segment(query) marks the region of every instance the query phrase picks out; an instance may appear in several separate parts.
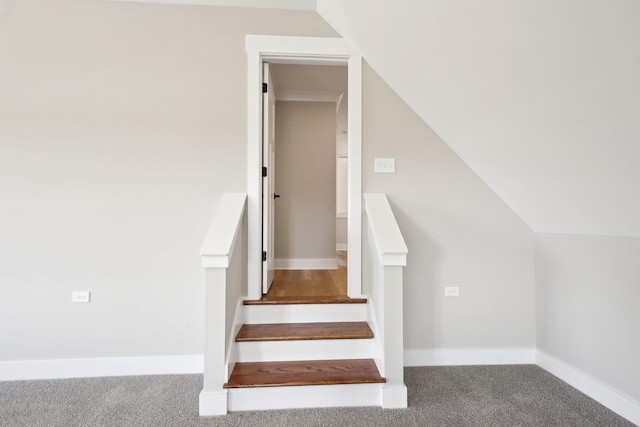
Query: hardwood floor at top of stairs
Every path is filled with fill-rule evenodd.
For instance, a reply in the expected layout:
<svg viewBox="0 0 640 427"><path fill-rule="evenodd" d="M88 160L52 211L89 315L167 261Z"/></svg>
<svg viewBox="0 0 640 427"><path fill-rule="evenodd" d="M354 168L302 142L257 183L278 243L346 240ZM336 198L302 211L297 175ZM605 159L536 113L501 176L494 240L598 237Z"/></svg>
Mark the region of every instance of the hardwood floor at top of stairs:
<svg viewBox="0 0 640 427"><path fill-rule="evenodd" d="M350 301L347 295L347 265L346 260L347 256L345 251L338 251L337 255L339 268L334 270L276 270L273 283L269 291L260 301L261 303L294 301L298 303L329 302L343 302Z"/></svg>
<svg viewBox="0 0 640 427"><path fill-rule="evenodd" d="M346 296L346 282L346 269L339 270L276 270L273 283L266 297L299 296Z"/></svg>

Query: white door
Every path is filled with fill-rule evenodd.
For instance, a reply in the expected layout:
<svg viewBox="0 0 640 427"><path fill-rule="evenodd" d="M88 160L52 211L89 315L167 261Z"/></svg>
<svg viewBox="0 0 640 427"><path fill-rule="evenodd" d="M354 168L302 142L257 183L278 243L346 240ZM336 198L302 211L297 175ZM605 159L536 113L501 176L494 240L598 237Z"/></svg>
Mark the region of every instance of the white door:
<svg viewBox="0 0 640 427"><path fill-rule="evenodd" d="M262 228L263 232L262 243L263 256L262 271L262 290L265 295L268 291L274 279L274 205L275 196L274 185L275 182L274 177L275 169L274 165L275 149L275 96L269 70L269 63L263 63L263 89L266 83L267 91L263 95L263 187L262 191L263 199L263 217ZM266 167L266 177L264 172Z"/></svg>

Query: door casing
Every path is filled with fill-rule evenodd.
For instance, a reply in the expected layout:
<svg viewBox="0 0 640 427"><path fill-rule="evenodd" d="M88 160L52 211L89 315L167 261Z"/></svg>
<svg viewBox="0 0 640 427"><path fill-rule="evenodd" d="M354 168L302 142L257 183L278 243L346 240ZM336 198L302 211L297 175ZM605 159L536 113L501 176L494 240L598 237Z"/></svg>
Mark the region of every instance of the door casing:
<svg viewBox="0 0 640 427"><path fill-rule="evenodd" d="M348 297L362 297L362 161L362 57L342 38L330 38L247 35L245 41L248 68L247 81L247 189L248 238L247 257L248 268L247 275L248 286L247 293L249 299L259 299L262 295L262 113L263 104L262 87L263 62L293 64L326 65L348 65L348 71L348 234Z"/></svg>

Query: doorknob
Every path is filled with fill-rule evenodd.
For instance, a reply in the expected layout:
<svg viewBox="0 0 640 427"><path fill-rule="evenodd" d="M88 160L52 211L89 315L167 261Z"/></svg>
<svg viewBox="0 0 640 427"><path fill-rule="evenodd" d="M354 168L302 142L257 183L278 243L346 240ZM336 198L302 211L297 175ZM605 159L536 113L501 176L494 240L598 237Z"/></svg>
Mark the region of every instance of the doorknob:
<svg viewBox="0 0 640 427"><path fill-rule="evenodd" d="M278 194L273 193L275 194L273 195L274 199L280 198L280 195Z"/></svg>

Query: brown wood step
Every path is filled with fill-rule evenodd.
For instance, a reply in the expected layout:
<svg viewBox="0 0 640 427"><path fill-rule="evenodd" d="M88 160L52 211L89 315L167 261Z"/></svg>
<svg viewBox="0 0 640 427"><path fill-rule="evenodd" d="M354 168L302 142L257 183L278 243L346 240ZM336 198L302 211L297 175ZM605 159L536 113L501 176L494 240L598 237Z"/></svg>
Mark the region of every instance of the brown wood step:
<svg viewBox="0 0 640 427"><path fill-rule="evenodd" d="M347 339L370 339L374 336L367 322L323 322L321 323L291 323L269 324L246 324L242 326L236 337L236 342L273 341L306 340Z"/></svg>
<svg viewBox="0 0 640 427"><path fill-rule="evenodd" d="M373 359L347 359L342 360L291 361L279 362L254 362L236 363L228 383L224 384L224 388L238 388L261 387L289 386L325 385L348 384L379 383L387 382L380 375Z"/></svg>
<svg viewBox="0 0 640 427"><path fill-rule="evenodd" d="M288 304L367 304L367 298L351 298L344 296L290 296L268 297L266 296L258 300L244 300L243 305L265 305Z"/></svg>

